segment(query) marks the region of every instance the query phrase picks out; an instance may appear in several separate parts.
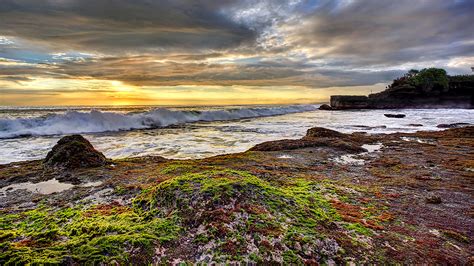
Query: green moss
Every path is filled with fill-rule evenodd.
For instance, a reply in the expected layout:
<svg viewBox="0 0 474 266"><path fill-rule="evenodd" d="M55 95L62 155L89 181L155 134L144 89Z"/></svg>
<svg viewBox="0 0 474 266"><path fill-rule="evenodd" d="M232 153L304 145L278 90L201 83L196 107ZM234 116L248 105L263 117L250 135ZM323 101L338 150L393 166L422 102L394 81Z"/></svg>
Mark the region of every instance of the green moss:
<svg viewBox="0 0 474 266"><path fill-rule="evenodd" d="M122 212L114 211L104 214L93 207L84 210L78 208L67 208L55 211L44 208L40 208L9 217L2 217L1 244L0 264L4 265L13 264L59 264L67 261L95 263L105 263L112 260L125 263L151 261L152 249L154 244L166 242L176 238L180 230L179 222L174 216L163 219L157 218L147 219L132 210ZM131 255L125 250L135 249L137 254Z"/></svg>
<svg viewBox="0 0 474 266"><path fill-rule="evenodd" d="M371 229L367 228L362 225L358 223L346 223L348 224L344 224L344 226L347 230L354 231L359 234L360 234L364 235L369 236L373 235L373 231Z"/></svg>
<svg viewBox="0 0 474 266"><path fill-rule="evenodd" d="M195 241L204 244L211 240L217 240L218 246L222 245L222 254L226 253L229 245L236 246L232 250L235 256L242 255L237 247L246 246L246 240L242 235L251 234L253 239L258 242L261 235L270 238L283 234L285 238L284 243L292 247L294 242L305 243L312 243L316 240L324 237L317 228L340 219L338 214L325 197L328 189L325 184L318 181L297 178L289 180L285 183L272 183L261 179L247 172L227 169L186 174L163 182L139 196L135 201L135 206L160 217L164 217L169 213L174 213L182 218L184 224L192 228L198 224L207 224L209 229L205 235L198 235ZM220 210L219 214L212 213L197 218L195 214L204 210ZM233 228L230 232L225 230L226 226L218 225L234 223ZM234 216L239 212L246 212L246 215ZM294 256L301 258L303 254ZM237 202L240 207L236 209Z"/></svg>
<svg viewBox="0 0 474 266"><path fill-rule="evenodd" d="M288 251L283 252L282 257L283 255L283 260L285 264L296 264L301 265L303 264L300 258L291 250L286 250Z"/></svg>
<svg viewBox="0 0 474 266"><path fill-rule="evenodd" d="M171 163L159 171L163 174L170 174L183 173L191 171L194 167L193 165L181 163Z"/></svg>
<svg viewBox="0 0 474 266"><path fill-rule="evenodd" d="M314 181L309 181L301 179L293 180L285 186L278 186L274 185L246 172L226 169L188 174L165 181L136 199L135 203L141 206L146 210L161 212L156 206L167 207L172 207L178 210L182 210L188 207L195 207L200 204L220 205L227 204L231 199L244 198L246 202L262 205L275 213L296 217L298 223L309 223L313 225L320 221L335 219L336 213L327 200L319 193L321 185ZM203 199L191 201L197 197Z"/></svg>
<svg viewBox="0 0 474 266"><path fill-rule="evenodd" d="M335 221L343 223L328 199L337 197L339 192L336 185L330 182L300 178L276 179L264 180L247 172L230 169L215 169L192 173L195 169L189 165L170 164L162 171L175 174L184 171L182 175L162 182L145 190L133 200L132 206L102 205L85 208L80 206L55 210L44 207L14 215L1 215L0 220L0 264L54 263L108 263L115 261L124 264L150 264L156 245L176 240L181 236L189 237L188 232L195 232L199 226L203 231L190 239L194 244L201 245L214 241L216 245L212 255L214 260L224 262L231 260L249 260L258 262L276 250L288 250L280 256L286 263L299 264L306 255L293 249L297 243L300 247L306 243L315 253L320 251L312 245L319 239L324 239L328 228L325 226ZM346 224L346 228L360 234L370 235L371 231L360 224ZM261 246L262 241L266 245L249 257L247 253L248 241ZM285 237L274 246L272 240L281 235ZM120 193L121 187L117 187L116 193Z"/></svg>
<svg viewBox="0 0 474 266"><path fill-rule="evenodd" d="M127 194L127 189L125 187L121 186L118 186L114 188L114 194L119 195L123 195Z"/></svg>
<svg viewBox="0 0 474 266"><path fill-rule="evenodd" d="M208 243L210 239L209 238L206 234L201 234L197 235L194 239L194 242L199 244Z"/></svg>
<svg viewBox="0 0 474 266"><path fill-rule="evenodd" d="M249 259L251 262L258 263L262 263L263 261L263 259L261 257L254 253L252 253L249 255Z"/></svg>

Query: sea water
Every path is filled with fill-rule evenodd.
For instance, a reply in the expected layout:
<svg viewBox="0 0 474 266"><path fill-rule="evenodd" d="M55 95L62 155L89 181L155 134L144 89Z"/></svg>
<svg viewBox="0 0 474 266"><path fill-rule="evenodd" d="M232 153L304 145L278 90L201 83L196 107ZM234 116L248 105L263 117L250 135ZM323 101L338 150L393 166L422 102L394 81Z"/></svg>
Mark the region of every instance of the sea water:
<svg viewBox="0 0 474 266"><path fill-rule="evenodd" d="M202 158L220 154L242 152L261 142L280 139L293 139L303 137L308 129L315 126L324 127L348 133L358 131L370 133L412 132L420 130L441 130L436 125L456 123L474 123L474 110L460 109L427 109L381 110L319 111L319 105L276 105L271 106L164 107L143 106L87 107L0 107L0 164L12 162L44 158L49 150L62 136L70 134L83 134L100 151L110 158L121 158L151 155L182 159L189 158ZM406 118L386 118L385 113L406 113ZM414 126L409 124L420 124L423 126Z"/></svg>

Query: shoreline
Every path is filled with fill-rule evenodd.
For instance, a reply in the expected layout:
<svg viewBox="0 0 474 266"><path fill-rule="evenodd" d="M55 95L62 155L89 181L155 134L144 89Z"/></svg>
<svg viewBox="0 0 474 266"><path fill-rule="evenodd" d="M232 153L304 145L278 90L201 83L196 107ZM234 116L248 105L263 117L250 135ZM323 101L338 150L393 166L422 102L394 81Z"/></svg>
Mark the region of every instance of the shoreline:
<svg viewBox="0 0 474 266"><path fill-rule="evenodd" d="M1 244L0 262L49 262L67 264L91 262L120 263L212 262L277 263L441 263L472 264L473 219L472 207L474 126L439 131L420 131L415 133L369 134L358 133L346 134L319 128L310 129L303 139L264 142L245 152L213 156L208 158L178 160L152 156L112 160L102 167L73 169L45 168L40 160L0 164ZM3 191L8 186L31 183L35 192L43 181L58 187L56 193L42 194L16 188ZM61 184L72 184L67 189ZM23 228L25 220L29 226Z"/></svg>
<svg viewBox="0 0 474 266"><path fill-rule="evenodd" d="M157 155L169 158L201 158L233 152L241 152L261 142L283 138L298 138L304 136L304 131L312 126L318 125L347 133L365 131L369 133L413 132L417 130L441 130L435 126L442 124L450 124L461 122L473 124L472 116L474 113L470 110L447 109L437 110L423 110L378 110L346 111L326 113L316 111L253 119L212 122L200 122L156 129L146 129L122 131L111 131L100 133L84 133L109 158L120 158L135 157L145 155ZM110 122L114 127L128 121L112 119L89 119L87 115L85 122L81 119L65 121L62 120L55 124L39 125L29 131L35 137L0 139L0 146L4 151L4 156L0 159L0 163L4 164L14 161L41 159L61 136L56 133L73 134L91 130L96 131L106 130ZM394 119L388 118L383 114L396 112L406 114L405 119ZM35 136L43 134L56 134L44 136ZM34 118L25 122L35 122ZM10 133L15 134L13 127Z"/></svg>

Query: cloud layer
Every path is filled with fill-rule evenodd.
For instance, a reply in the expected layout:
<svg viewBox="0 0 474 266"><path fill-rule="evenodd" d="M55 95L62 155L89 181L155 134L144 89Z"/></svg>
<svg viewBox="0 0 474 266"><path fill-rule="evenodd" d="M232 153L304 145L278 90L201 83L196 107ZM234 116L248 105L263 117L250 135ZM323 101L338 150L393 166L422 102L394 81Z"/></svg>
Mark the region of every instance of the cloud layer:
<svg viewBox="0 0 474 266"><path fill-rule="evenodd" d="M280 87L287 86L309 89L335 87L368 86L389 81L409 68L435 66L447 68L453 74L468 73L474 60L474 36L471 29L474 24L474 2L469 0L422 0L418 1L358 0L312 0L270 1L244 0L240 1L182 0L3 0L0 6L0 87L4 95L35 93L34 82L40 80L51 80L55 88L74 85L61 93L67 94L71 90L89 92L89 85L97 81L110 82L115 81L140 91L151 88L159 92L159 86L177 86L181 85L214 86L248 86ZM0 105L10 104L5 99Z"/></svg>

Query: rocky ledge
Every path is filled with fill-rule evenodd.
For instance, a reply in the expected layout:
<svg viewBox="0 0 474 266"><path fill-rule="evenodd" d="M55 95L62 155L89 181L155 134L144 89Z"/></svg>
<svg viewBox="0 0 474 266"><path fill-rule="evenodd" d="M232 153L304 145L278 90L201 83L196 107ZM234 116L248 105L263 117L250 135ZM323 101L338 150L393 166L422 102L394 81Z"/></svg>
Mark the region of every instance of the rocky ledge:
<svg viewBox="0 0 474 266"><path fill-rule="evenodd" d="M385 91L367 96L355 96L343 95L331 96L330 102L330 106L324 106L323 110L360 109L377 109L400 108L474 108L474 75L454 76L448 76L443 69L430 68L419 71L417 70L411 70L402 77L395 80L389 85Z"/></svg>
<svg viewBox="0 0 474 266"><path fill-rule="evenodd" d="M177 264L181 263L256 264L445 264L468 265L473 263L474 194L474 127L467 126L444 131L370 135L360 133L346 134L323 128L311 128L303 139L274 141L260 144L246 152L195 160L168 160L161 157L146 157L104 161L89 167L66 168L45 166L42 160L0 165L0 265L27 264ZM80 181L76 184L63 183L60 178L66 175ZM55 188L54 192L35 189L46 182ZM65 152L61 156L74 157L77 153ZM103 158L94 152L92 158ZM85 143L84 149L91 151Z"/></svg>

